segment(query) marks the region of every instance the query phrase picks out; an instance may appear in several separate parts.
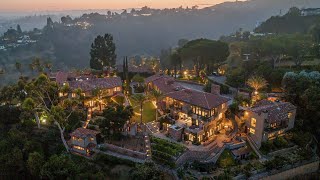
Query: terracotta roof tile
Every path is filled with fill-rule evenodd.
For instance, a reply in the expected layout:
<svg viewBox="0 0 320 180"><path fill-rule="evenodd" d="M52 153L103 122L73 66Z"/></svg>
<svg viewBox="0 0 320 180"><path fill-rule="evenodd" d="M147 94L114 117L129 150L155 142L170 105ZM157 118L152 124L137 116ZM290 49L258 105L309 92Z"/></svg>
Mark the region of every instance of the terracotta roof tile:
<svg viewBox="0 0 320 180"><path fill-rule="evenodd" d="M116 87L122 86L122 82L120 77L111 77L107 78L96 78L85 80L81 79L77 81L68 81L71 90L74 90L78 88L82 89L84 91L91 91L95 89L110 89Z"/></svg>
<svg viewBox="0 0 320 180"><path fill-rule="evenodd" d="M159 88L162 93L167 96L180 101L193 105L204 108L209 110L218 106L228 101L229 101L229 99L221 96L210 93L198 91L192 89L188 89L184 88L172 77L164 75L156 75L148 77L145 81L147 83L151 82L158 88Z"/></svg>
<svg viewBox="0 0 320 180"><path fill-rule="evenodd" d="M82 128L78 128L69 135L73 137L78 137L79 139L79 137L83 138L92 135L90 136L95 136L101 132L93 130L90 129Z"/></svg>
<svg viewBox="0 0 320 180"><path fill-rule="evenodd" d="M271 123L284 121L288 119L288 113L291 112L297 108L292 104L288 102L275 102L264 100L261 101L256 104L256 105L249 109L251 111L259 114L263 113L267 113L268 115L267 122Z"/></svg>

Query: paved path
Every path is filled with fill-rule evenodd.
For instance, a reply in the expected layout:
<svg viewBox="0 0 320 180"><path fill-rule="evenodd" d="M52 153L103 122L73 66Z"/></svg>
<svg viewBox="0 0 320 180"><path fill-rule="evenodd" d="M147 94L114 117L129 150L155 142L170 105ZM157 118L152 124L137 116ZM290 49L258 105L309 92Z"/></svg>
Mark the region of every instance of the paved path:
<svg viewBox="0 0 320 180"><path fill-rule="evenodd" d="M90 108L88 108L87 117L86 122L84 124L83 128L87 128L88 124L89 124L92 117L92 109Z"/></svg>

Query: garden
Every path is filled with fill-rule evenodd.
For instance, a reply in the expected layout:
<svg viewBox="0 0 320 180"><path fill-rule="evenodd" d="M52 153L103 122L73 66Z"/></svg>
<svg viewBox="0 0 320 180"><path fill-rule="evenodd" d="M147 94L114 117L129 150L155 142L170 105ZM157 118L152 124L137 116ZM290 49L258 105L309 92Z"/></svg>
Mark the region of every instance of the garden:
<svg viewBox="0 0 320 180"><path fill-rule="evenodd" d="M143 103L143 107L142 118L143 123L146 123L154 121L156 118L156 110L152 102L150 101L146 101ZM134 115L131 120L135 122L140 122L140 106L139 102L138 102L131 97L129 98L134 111Z"/></svg>
<svg viewBox="0 0 320 180"><path fill-rule="evenodd" d="M185 147L176 143L168 142L170 141L164 140L159 138L151 137L151 141L152 155L153 160L154 160L162 164L167 165L171 167L175 167L175 162L178 157L185 151Z"/></svg>

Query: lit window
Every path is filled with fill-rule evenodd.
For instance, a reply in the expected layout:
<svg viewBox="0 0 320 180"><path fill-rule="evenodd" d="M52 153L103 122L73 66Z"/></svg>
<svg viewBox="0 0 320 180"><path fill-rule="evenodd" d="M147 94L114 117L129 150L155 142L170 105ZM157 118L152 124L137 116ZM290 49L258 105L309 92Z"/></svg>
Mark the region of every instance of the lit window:
<svg viewBox="0 0 320 180"><path fill-rule="evenodd" d="M218 117L218 119L221 119L222 117L222 113L220 113Z"/></svg>
<svg viewBox="0 0 320 180"><path fill-rule="evenodd" d="M90 141L94 141L94 138L90 138Z"/></svg>
<svg viewBox="0 0 320 180"><path fill-rule="evenodd" d="M292 118L292 113L290 111L288 114L288 118Z"/></svg>
<svg viewBox="0 0 320 180"><path fill-rule="evenodd" d="M250 127L250 132L251 134L255 134L255 129L251 128Z"/></svg>
<svg viewBox="0 0 320 180"><path fill-rule="evenodd" d="M251 118L251 127L256 127L256 119L255 118Z"/></svg>
<svg viewBox="0 0 320 180"><path fill-rule="evenodd" d="M76 96L76 94L74 93L72 93L72 98L75 98Z"/></svg>
<svg viewBox="0 0 320 180"><path fill-rule="evenodd" d="M84 148L79 146L74 146L74 148L80 150L84 150Z"/></svg>

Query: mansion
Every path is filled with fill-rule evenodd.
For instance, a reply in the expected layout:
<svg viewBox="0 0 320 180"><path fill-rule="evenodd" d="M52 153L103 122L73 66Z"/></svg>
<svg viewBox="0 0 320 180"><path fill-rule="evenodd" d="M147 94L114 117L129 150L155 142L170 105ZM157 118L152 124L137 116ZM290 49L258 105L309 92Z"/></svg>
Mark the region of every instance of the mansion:
<svg viewBox="0 0 320 180"><path fill-rule="evenodd" d="M170 122L163 123L164 128L163 129L168 131L169 136L178 141L190 141L194 143L200 143L211 139L215 133L223 129L222 121L225 119L225 113L228 107L227 103L229 99L215 93L209 93L185 88L171 77L163 75L155 75L146 79L145 82L147 87L147 91L154 90L162 92L165 97L159 102L157 104L163 112L169 112L170 116L173 117Z"/></svg>
<svg viewBox="0 0 320 180"><path fill-rule="evenodd" d="M59 97L63 98L64 97L75 98L79 96L78 90L80 90L83 98L83 103L86 107L95 109L101 111L105 107L107 103L105 98L114 96L118 95L122 95L122 81L120 77L112 77L98 78L92 75L87 75L77 76L73 74L61 72L59 72L51 79L56 81L60 86L68 85L68 92L59 92Z"/></svg>

